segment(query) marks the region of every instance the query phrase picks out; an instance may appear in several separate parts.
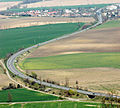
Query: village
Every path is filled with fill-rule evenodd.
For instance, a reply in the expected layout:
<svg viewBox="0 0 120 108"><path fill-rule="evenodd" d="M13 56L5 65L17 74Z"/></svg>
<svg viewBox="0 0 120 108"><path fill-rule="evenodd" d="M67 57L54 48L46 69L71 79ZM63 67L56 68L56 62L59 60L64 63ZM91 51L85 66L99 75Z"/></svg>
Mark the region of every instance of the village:
<svg viewBox="0 0 120 108"><path fill-rule="evenodd" d="M26 11L15 12L13 11L6 11L1 13L7 16L24 17L24 16L31 17L67 17L71 18L80 17L92 17L97 18L95 17L96 15L96 10L100 9L97 7L82 8L81 7L77 8L69 8L57 9L53 8L43 9L37 9ZM118 18L120 17L120 4L113 4L115 5L111 5L106 7L102 9L102 14L104 22L105 21L109 19Z"/></svg>

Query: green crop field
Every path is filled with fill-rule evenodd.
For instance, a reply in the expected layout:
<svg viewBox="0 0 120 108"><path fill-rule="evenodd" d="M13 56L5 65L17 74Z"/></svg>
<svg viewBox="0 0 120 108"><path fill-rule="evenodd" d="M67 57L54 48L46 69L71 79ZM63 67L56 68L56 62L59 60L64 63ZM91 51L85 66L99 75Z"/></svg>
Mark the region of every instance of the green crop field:
<svg viewBox="0 0 120 108"><path fill-rule="evenodd" d="M74 102L66 101L64 102L48 102L42 103L44 102L39 103L35 103L21 104L23 105L19 104L15 104L11 105L13 104L9 105L8 104L6 105L2 104L1 106L0 104L0 108L21 108L22 105L22 108L96 108L101 105L98 104L96 103L79 102Z"/></svg>
<svg viewBox="0 0 120 108"><path fill-rule="evenodd" d="M86 68L103 67L107 67L120 68L120 53L80 53L78 54L72 54L62 55L52 56L36 58L28 58L22 61L19 65L22 69L32 69L30 70L39 69L64 69L81 68Z"/></svg>
<svg viewBox="0 0 120 108"><path fill-rule="evenodd" d="M28 104L24 105L24 108L34 108L32 107L39 108L90 108L91 106L97 108L97 104L95 103L86 103L82 102L84 103L80 102L52 102L48 103L42 103L32 104Z"/></svg>
<svg viewBox="0 0 120 108"><path fill-rule="evenodd" d="M15 52L20 48L25 48L33 45L39 43L47 41L52 39L55 38L62 36L62 35L71 33L77 31L79 29L78 24L79 23L65 23L63 24L54 24L38 26L27 27L19 28L10 29L4 30L0 30L0 58L1 58L5 57L8 53ZM81 25L82 27L84 23L81 23Z"/></svg>
<svg viewBox="0 0 120 108"><path fill-rule="evenodd" d="M32 10L36 10L47 9L51 9L49 8L55 9L59 9L72 8L92 8L94 7L101 8L112 4L96 4L94 5L84 5L70 6L64 6L50 7L45 7L31 8L17 9L11 9L6 11L9 12L23 12L24 10L24 12Z"/></svg>
<svg viewBox="0 0 120 108"><path fill-rule="evenodd" d="M21 104L2 104L1 103L0 108L107 108L105 106L99 103L95 103L85 102L78 102L68 101L64 101L62 102L47 102L33 103L27 103L23 104L25 103ZM120 107L118 107L115 105L114 105L111 107L109 104L109 108L118 108Z"/></svg>
<svg viewBox="0 0 120 108"><path fill-rule="evenodd" d="M22 105L20 104L0 104L0 108L21 108Z"/></svg>
<svg viewBox="0 0 120 108"><path fill-rule="evenodd" d="M96 29L107 28L120 27L120 18L119 20L115 20L109 21L101 25L96 27L97 28L93 28Z"/></svg>
<svg viewBox="0 0 120 108"><path fill-rule="evenodd" d="M35 101L42 101L55 100L60 99L58 97L46 94L45 94L38 92L33 91L25 89L10 89L8 90L4 90L0 91L0 102L8 102L8 93L10 93L12 98L12 102L20 102Z"/></svg>

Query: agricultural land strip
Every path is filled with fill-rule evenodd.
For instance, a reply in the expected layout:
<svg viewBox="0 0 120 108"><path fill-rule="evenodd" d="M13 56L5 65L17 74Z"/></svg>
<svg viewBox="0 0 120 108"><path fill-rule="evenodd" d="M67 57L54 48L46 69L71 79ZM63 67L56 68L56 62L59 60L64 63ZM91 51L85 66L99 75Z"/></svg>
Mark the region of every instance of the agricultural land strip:
<svg viewBox="0 0 120 108"><path fill-rule="evenodd" d="M67 34L69 34L76 31L80 29L78 25L78 23L65 23L61 24L55 24L47 25L35 26L29 27L17 28L4 30L0 30L0 56L1 58L6 56L9 53L18 51L19 48L26 48L30 46L35 45L35 44L47 41L61 36ZM84 23L79 23L81 24L81 28L84 24ZM10 40L8 41L5 40Z"/></svg>
<svg viewBox="0 0 120 108"><path fill-rule="evenodd" d="M3 68L0 66L0 89L5 86L9 86L7 85L13 81L9 80L7 76L4 72Z"/></svg>
<svg viewBox="0 0 120 108"><path fill-rule="evenodd" d="M40 7L47 7L62 6L69 6L82 5L86 5L101 4L107 4L116 3L120 3L120 1L118 0L113 0L115 1L111 0L105 0L107 1L103 0L96 0L98 1L94 0L83 0L85 1L79 0L74 1L72 0L67 1L69 0L51 0L53 1L49 1L39 2L35 3L27 4L27 8Z"/></svg>
<svg viewBox="0 0 120 108"><path fill-rule="evenodd" d="M49 108L47 107L52 108L59 108L57 107L62 108L67 108L67 107L71 108L75 107L76 108L81 108L79 107L84 108L91 108L92 107L96 108L101 105L99 103L95 103L83 102L75 102L67 101L69 102L64 101L66 102L45 102L35 103L31 103L23 104L25 103L21 104L4 104L0 105L1 108L22 108L20 107L25 108L34 108L32 107L39 108Z"/></svg>
<svg viewBox="0 0 120 108"><path fill-rule="evenodd" d="M8 102L8 93L11 94L12 98L12 102L20 102L35 101L45 101L54 100L58 100L59 98L55 96L50 95L42 93L29 90L25 89L11 89L9 90L4 90L0 91L0 97L2 97L0 100L0 102Z"/></svg>
<svg viewBox="0 0 120 108"><path fill-rule="evenodd" d="M118 20L114 20L108 21L101 25L96 27L97 28L93 28L96 29L109 28L111 28L120 27L120 19L116 19Z"/></svg>
<svg viewBox="0 0 120 108"><path fill-rule="evenodd" d="M62 23L78 23L82 22L86 23L90 23L95 21L95 19L91 17L86 18L80 17L82 18L59 18L49 17L51 18L45 17L27 17L13 18L8 18L7 16L6 19L1 19L6 17L3 16L0 16L1 20L0 21L0 29L17 28L15 27L25 27L39 25L53 24Z"/></svg>
<svg viewBox="0 0 120 108"><path fill-rule="evenodd" d="M19 5L17 4L21 3L21 1L16 1L12 2L0 2L0 11L3 11L8 10L6 9L15 5Z"/></svg>

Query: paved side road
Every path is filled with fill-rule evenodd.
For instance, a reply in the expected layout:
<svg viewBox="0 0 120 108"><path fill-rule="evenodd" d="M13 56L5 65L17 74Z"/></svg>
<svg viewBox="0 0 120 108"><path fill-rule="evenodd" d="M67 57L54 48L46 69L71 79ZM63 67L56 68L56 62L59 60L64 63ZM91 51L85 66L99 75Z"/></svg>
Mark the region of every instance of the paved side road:
<svg viewBox="0 0 120 108"><path fill-rule="evenodd" d="M25 75L18 70L16 68L14 65L15 59L20 55L29 50L33 48L35 48L39 46L41 46L47 44L51 42L55 42L54 41L69 37L75 34L77 34L81 32L83 32L95 27L100 24L102 24L102 20L101 9L100 9L95 13L97 13L98 21L96 24L86 29L79 31L73 33L68 35L65 35L61 37L54 39L41 43L38 44L25 49L18 52L13 55L8 59L7 64L7 68L14 74L24 79L33 80L37 83L47 86L59 89L65 90L69 90L72 88L57 85L45 82L40 82L42 81L37 80ZM109 97L120 98L119 96L111 96L107 94L100 93L96 93L88 91L80 90L72 89L75 90L79 93L85 94L87 95L102 96Z"/></svg>

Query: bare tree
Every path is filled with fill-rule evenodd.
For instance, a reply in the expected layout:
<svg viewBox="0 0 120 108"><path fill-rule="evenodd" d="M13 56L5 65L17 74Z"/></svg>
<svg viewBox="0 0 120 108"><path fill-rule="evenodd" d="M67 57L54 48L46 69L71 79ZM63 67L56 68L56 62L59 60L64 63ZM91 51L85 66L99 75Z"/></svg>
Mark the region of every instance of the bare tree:
<svg viewBox="0 0 120 108"><path fill-rule="evenodd" d="M68 87L69 87L69 79L67 78L65 78L65 86Z"/></svg>

